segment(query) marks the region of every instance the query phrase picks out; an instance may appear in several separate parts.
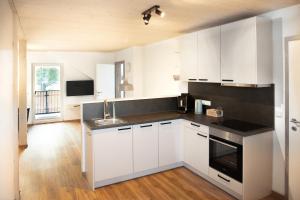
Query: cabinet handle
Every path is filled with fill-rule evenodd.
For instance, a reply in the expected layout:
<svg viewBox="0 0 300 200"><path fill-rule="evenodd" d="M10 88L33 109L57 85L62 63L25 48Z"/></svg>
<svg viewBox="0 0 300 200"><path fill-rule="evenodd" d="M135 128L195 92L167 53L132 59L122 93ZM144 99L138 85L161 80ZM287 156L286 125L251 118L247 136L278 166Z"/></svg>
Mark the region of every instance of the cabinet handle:
<svg viewBox="0 0 300 200"><path fill-rule="evenodd" d="M160 125L163 125L172 124L172 122L164 122L160 123Z"/></svg>
<svg viewBox="0 0 300 200"><path fill-rule="evenodd" d="M190 124L193 126L200 127L200 125L192 123Z"/></svg>
<svg viewBox="0 0 300 200"><path fill-rule="evenodd" d="M197 133L197 135L202 137L207 138L207 136L199 133Z"/></svg>
<svg viewBox="0 0 300 200"><path fill-rule="evenodd" d="M208 81L208 79L197 79L200 81Z"/></svg>
<svg viewBox="0 0 300 200"><path fill-rule="evenodd" d="M229 79L222 79L223 82L233 82L235 80Z"/></svg>
<svg viewBox="0 0 300 200"><path fill-rule="evenodd" d="M187 79L190 81L196 81L198 79Z"/></svg>
<svg viewBox="0 0 300 200"><path fill-rule="evenodd" d="M218 177L226 181L226 182L230 182L230 180L225 178L218 174Z"/></svg>
<svg viewBox="0 0 300 200"><path fill-rule="evenodd" d="M152 127L152 124L148 125L145 125L139 127L141 128Z"/></svg>
<svg viewBox="0 0 300 200"><path fill-rule="evenodd" d="M125 128L119 128L118 131L130 130L131 128L132 127L129 127Z"/></svg>
<svg viewBox="0 0 300 200"><path fill-rule="evenodd" d="M164 123L160 123L160 125L165 125L172 124L172 122L162 122Z"/></svg>

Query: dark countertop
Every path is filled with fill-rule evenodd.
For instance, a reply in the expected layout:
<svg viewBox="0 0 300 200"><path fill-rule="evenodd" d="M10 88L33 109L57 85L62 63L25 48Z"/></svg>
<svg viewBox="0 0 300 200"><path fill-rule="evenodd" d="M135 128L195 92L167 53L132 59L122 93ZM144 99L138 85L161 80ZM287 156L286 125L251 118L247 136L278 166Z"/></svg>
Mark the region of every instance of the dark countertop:
<svg viewBox="0 0 300 200"><path fill-rule="evenodd" d="M91 130L97 130L109 128L113 128L123 126L127 126L139 124L151 123L161 121L173 120L178 119L183 119L208 126L210 127L219 129L233 133L240 136L245 137L262 133L274 130L274 128L270 127L261 128L256 130L252 131L243 132L221 126L222 125L213 124L211 123L225 120L222 118L217 118L211 117L204 115L196 115L192 113L184 114L179 113L175 111L171 112L153 113L150 114L140 115L129 116L123 117L118 117L118 119L120 119L124 121L125 122L114 124L104 125L98 126L100 125L95 124L94 120L85 120L84 122L87 127Z"/></svg>

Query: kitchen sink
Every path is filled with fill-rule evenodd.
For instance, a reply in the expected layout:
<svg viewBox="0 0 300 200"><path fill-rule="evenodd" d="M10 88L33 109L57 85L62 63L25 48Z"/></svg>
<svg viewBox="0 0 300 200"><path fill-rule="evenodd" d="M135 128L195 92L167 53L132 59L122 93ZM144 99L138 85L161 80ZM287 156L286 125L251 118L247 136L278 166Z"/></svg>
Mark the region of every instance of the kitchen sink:
<svg viewBox="0 0 300 200"><path fill-rule="evenodd" d="M99 126L107 125L111 125L116 124L126 123L127 122L123 120L118 118L111 118L109 119L94 119L94 123Z"/></svg>

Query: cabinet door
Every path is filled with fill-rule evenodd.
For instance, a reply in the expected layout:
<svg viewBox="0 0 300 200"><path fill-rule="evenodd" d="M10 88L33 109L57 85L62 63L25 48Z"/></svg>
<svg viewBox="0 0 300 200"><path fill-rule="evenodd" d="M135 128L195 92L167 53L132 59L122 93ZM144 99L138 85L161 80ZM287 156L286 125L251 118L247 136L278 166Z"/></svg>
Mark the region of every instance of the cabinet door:
<svg viewBox="0 0 300 200"><path fill-rule="evenodd" d="M220 26L216 26L218 27L215 27L199 31L198 34L198 70L199 74L198 76L198 80L202 82L220 82L220 30Z"/></svg>
<svg viewBox="0 0 300 200"><path fill-rule="evenodd" d="M181 37L180 40L180 66L181 79L185 81L196 81L198 77L197 56L197 33L195 32L193 33L187 34Z"/></svg>
<svg viewBox="0 0 300 200"><path fill-rule="evenodd" d="M257 48L256 41L256 18L254 17L248 19L235 22L221 26L221 81L225 83L231 82L235 83L239 83L254 84L257 82L257 65L256 52Z"/></svg>
<svg viewBox="0 0 300 200"><path fill-rule="evenodd" d="M151 123L153 124L148 124L138 125L134 126L133 135L133 144L134 164L134 172L137 172L155 168L159 167L158 166L158 128L157 123Z"/></svg>
<svg viewBox="0 0 300 200"><path fill-rule="evenodd" d="M177 121L167 121L165 122L160 122L159 125L159 165L160 167L172 164L179 162L179 158L180 154L179 150L180 146L180 130Z"/></svg>
<svg viewBox="0 0 300 200"><path fill-rule="evenodd" d="M198 170L204 174L208 174L208 164L209 154L208 139L208 135L205 133L198 131L192 129L187 127L184 127L184 162L185 162L194 168Z"/></svg>
<svg viewBox="0 0 300 200"><path fill-rule="evenodd" d="M95 160L94 164L95 182L113 178L126 175L133 173L133 167L132 144L132 131L131 127L124 127L116 129L108 129L109 131L97 133L93 134L94 161Z"/></svg>

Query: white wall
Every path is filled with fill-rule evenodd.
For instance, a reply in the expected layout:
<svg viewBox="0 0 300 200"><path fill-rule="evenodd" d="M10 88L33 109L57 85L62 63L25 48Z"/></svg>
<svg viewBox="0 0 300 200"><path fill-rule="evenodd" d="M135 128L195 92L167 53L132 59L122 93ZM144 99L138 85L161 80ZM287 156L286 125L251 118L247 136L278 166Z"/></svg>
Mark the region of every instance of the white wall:
<svg viewBox="0 0 300 200"><path fill-rule="evenodd" d="M33 63L57 63L62 65L63 69L63 86L62 90L63 94L63 119L66 120L80 119L80 111L79 107L73 107L81 103L79 102L94 100L95 96L66 97L66 86L65 84L67 80L77 80L94 79L95 81L96 75L96 64L114 63L115 61L114 53L85 52L39 52L29 51L27 59L28 69L28 103L31 108L31 95L32 89L31 85L32 79L31 73Z"/></svg>
<svg viewBox="0 0 300 200"><path fill-rule="evenodd" d="M14 62L15 59L14 54L16 51L12 45L17 43L15 36L15 20L7 0L1 0L0 3L0 69L0 92L1 90L0 107L1 112L0 119L0 154L1 158L0 167L0 200L12 200L17 198L18 184L18 158L17 149L18 145L17 124L17 71Z"/></svg>
<svg viewBox="0 0 300 200"><path fill-rule="evenodd" d="M284 39L291 36L300 35L300 5L299 5L283 9L264 14L265 16L271 18L273 21L273 62L274 70L273 74L275 86L275 116L275 131L273 143L273 190L284 195L285 191L285 180L284 182L285 174L285 122L284 107L285 103L284 99L285 95L284 82L285 82L284 77L285 60Z"/></svg>
<svg viewBox="0 0 300 200"><path fill-rule="evenodd" d="M173 75L179 74L180 62L180 52L179 47L178 38L173 38L168 40L162 41L154 44L148 45L143 47L143 84L144 96L156 96L177 95L183 92L187 92L187 84L179 81L174 81Z"/></svg>
<svg viewBox="0 0 300 200"><path fill-rule="evenodd" d="M95 99L95 96L75 97L66 97L65 90L65 81L72 80L95 79L96 77L95 69L97 64L113 63L119 61L125 61L126 69L126 77L131 84L133 84L134 90L126 92L126 98L135 97L176 95L182 92L187 92L187 84L182 82L173 80L173 74L179 74L179 51L177 38L163 41L154 44L138 47L134 47L115 52L108 53L94 52L51 52L29 51L27 57L28 70L27 71L27 86L28 106L32 108L32 100L31 96L32 90L32 64L37 63L57 63L62 65L63 69L63 119L65 120L80 119L80 112L78 107L74 108L73 106L79 104L83 101L90 101ZM32 116L30 116L29 124L31 122Z"/></svg>

